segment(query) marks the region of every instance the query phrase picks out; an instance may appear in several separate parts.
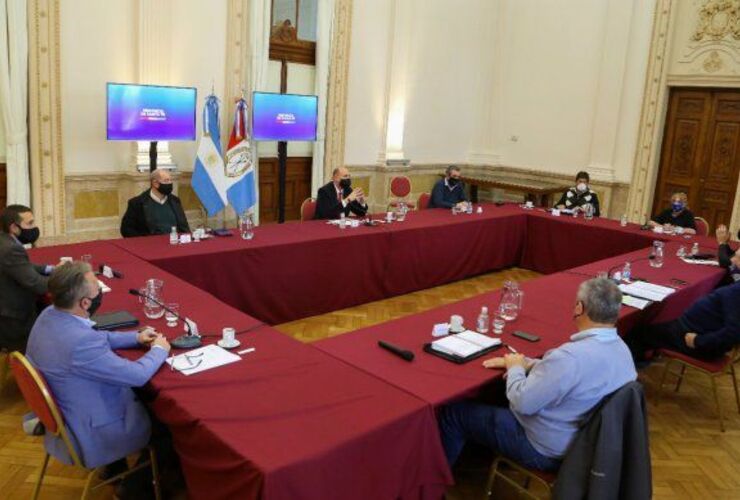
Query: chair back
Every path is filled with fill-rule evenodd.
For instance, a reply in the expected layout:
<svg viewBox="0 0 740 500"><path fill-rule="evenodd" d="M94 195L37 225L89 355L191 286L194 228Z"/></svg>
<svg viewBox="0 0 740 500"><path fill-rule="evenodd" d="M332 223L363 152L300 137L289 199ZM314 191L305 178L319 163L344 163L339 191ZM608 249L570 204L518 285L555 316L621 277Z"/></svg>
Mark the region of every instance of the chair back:
<svg viewBox="0 0 740 500"><path fill-rule="evenodd" d="M417 206L419 210L427 209L429 205L429 203L431 196L429 193L421 193L418 199L418 203Z"/></svg>
<svg viewBox="0 0 740 500"><path fill-rule="evenodd" d="M313 220L315 215L316 209L316 200L312 198L307 198L302 204L300 209L301 217L301 222L306 221Z"/></svg>
<svg viewBox="0 0 740 500"><path fill-rule="evenodd" d="M695 217L694 220L695 220L696 230L697 234L704 236L709 236L709 227L708 223L704 218L700 217Z"/></svg>
<svg viewBox="0 0 740 500"><path fill-rule="evenodd" d="M72 445L61 413L41 373L36 370L22 353L16 351L10 354L10 366L22 395L27 404L43 424L47 432L62 438L75 465L84 467L75 449Z"/></svg>
<svg viewBox="0 0 740 500"><path fill-rule="evenodd" d="M392 178L390 185L390 191L392 196L399 198L404 198L410 194L411 190L411 182L409 178L405 176L397 176Z"/></svg>

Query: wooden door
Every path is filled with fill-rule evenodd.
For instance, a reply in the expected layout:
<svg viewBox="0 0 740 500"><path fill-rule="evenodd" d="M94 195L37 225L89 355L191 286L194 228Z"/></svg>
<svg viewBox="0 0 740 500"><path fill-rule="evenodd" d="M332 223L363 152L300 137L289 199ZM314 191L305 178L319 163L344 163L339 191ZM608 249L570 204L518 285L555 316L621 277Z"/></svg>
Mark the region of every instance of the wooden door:
<svg viewBox="0 0 740 500"><path fill-rule="evenodd" d="M300 220L300 208L304 200L311 196L311 179L312 157L287 157L286 174L285 220ZM278 158L259 158L260 223L267 223L278 222L278 192L279 188L278 181Z"/></svg>
<svg viewBox="0 0 740 500"><path fill-rule="evenodd" d="M670 96L669 107L665 129L658 180L655 193L653 211L654 215L668 207L671 194L676 191L686 191L689 197L689 205L694 214L706 219L712 232L718 224L729 224L740 173L740 91L717 89L673 89Z"/></svg>

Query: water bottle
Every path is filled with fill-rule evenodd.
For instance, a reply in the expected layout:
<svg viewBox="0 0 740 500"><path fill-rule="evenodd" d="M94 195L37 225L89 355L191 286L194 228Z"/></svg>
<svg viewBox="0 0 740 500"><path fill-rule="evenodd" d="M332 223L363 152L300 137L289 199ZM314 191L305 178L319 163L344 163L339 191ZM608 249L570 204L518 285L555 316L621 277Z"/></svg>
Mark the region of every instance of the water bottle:
<svg viewBox="0 0 740 500"><path fill-rule="evenodd" d="M698 242L696 242L692 245L691 252L691 256L695 256L699 254L699 247Z"/></svg>
<svg viewBox="0 0 740 500"><path fill-rule="evenodd" d="M173 226L171 229L171 231L169 239L169 243L172 245L177 245L179 242L179 237L177 232L177 228Z"/></svg>
<svg viewBox="0 0 740 500"><path fill-rule="evenodd" d="M664 243L661 241L654 241L653 246L650 253L650 263L651 267L657 268L661 268L663 266L664 254Z"/></svg>
<svg viewBox="0 0 740 500"><path fill-rule="evenodd" d="M483 306L477 320L477 331L482 334L487 334L489 326L489 321L488 308L485 306Z"/></svg>
<svg viewBox="0 0 740 500"><path fill-rule="evenodd" d="M628 223L628 219L626 214L623 214L621 217L620 222L620 226L622 227L626 227Z"/></svg>
<svg viewBox="0 0 740 500"><path fill-rule="evenodd" d="M631 279L631 266L630 262L626 262L623 268L622 273L622 280L628 283Z"/></svg>
<svg viewBox="0 0 740 500"><path fill-rule="evenodd" d="M246 213L239 217L239 228L240 234L242 239L247 240L253 239L254 235L254 226L251 215Z"/></svg>
<svg viewBox="0 0 740 500"><path fill-rule="evenodd" d="M595 210L593 205L589 203L589 204L584 205L583 210L584 208L584 219L587 220L591 220L593 219Z"/></svg>
<svg viewBox="0 0 740 500"><path fill-rule="evenodd" d="M340 215L340 219L339 224L340 229L344 230L346 226L346 216L344 212L343 211Z"/></svg>
<svg viewBox="0 0 740 500"><path fill-rule="evenodd" d="M473 207L472 203L468 202L466 206L466 213L468 214L472 214L473 212Z"/></svg>

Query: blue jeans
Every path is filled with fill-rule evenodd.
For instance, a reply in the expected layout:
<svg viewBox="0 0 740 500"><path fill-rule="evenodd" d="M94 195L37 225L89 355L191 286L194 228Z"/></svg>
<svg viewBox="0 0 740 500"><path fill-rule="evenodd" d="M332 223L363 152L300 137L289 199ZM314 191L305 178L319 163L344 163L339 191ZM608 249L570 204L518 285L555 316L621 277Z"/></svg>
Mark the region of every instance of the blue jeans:
<svg viewBox="0 0 740 500"><path fill-rule="evenodd" d="M440 426L442 441L449 465L453 465L458 458L466 442L470 440L493 449L525 467L543 471L556 471L562 460L541 455L530 443L521 424L517 421L510 409L506 408L466 401L453 404L444 409L440 417Z"/></svg>

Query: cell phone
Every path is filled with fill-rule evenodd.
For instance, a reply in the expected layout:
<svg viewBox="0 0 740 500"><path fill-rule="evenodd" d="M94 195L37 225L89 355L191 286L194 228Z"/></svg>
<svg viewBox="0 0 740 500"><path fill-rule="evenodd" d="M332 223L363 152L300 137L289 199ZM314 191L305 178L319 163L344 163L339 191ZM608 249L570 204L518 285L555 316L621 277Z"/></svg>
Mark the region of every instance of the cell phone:
<svg viewBox="0 0 740 500"><path fill-rule="evenodd" d="M540 340L540 337L529 333L517 330L513 332L513 335L517 337L521 338L530 342L536 342Z"/></svg>

